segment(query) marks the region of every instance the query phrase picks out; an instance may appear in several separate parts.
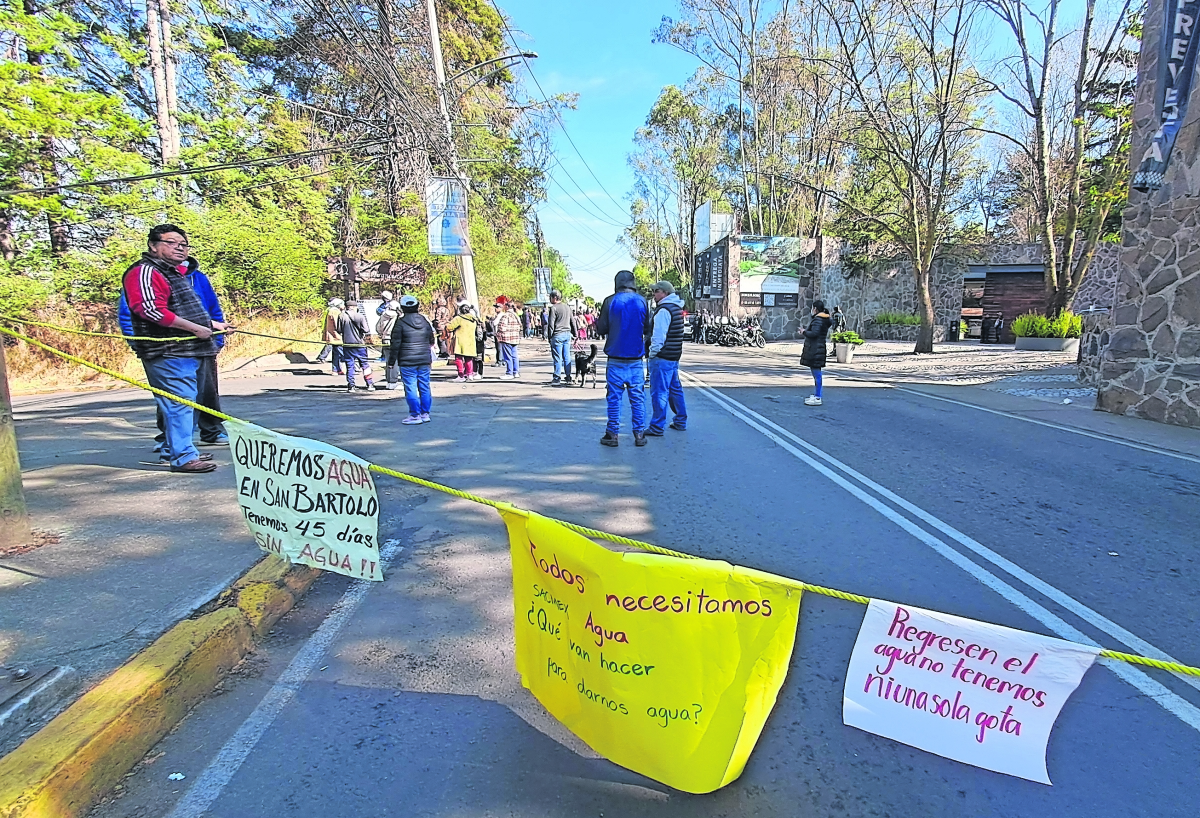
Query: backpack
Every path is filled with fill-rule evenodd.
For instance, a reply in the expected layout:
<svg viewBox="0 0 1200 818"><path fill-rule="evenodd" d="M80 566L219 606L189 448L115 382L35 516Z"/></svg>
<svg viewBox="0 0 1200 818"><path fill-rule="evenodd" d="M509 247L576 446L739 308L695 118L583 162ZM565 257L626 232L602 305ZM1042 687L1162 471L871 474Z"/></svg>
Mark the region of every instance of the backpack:
<svg viewBox="0 0 1200 818"><path fill-rule="evenodd" d="M484 342L486 335L484 326L476 320L475 339L478 344Z"/></svg>

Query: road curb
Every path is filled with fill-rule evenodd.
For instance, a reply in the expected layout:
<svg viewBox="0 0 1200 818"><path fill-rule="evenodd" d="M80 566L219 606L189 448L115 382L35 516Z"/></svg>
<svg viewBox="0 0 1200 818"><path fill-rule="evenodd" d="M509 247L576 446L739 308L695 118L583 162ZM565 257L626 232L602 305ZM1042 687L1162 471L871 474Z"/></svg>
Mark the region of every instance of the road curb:
<svg viewBox="0 0 1200 818"><path fill-rule="evenodd" d="M0 761L0 818L69 818L83 815L113 786L216 685L227 671L253 649L254 643L297 602L322 571L295 565L269 554L221 594L202 614L178 624L89 691L37 733Z"/></svg>

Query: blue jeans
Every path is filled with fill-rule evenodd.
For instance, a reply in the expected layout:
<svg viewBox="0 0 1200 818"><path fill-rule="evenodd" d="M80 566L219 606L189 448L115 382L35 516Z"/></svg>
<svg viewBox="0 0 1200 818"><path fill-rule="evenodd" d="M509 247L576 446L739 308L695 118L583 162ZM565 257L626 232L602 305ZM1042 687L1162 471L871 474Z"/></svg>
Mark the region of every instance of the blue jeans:
<svg viewBox="0 0 1200 818"><path fill-rule="evenodd" d="M635 433L645 432L646 426L643 364L641 360L628 362L609 359L606 368L606 383L608 418L607 430L615 435L619 433L620 427L622 391L628 390L632 416L632 426Z"/></svg>
<svg viewBox="0 0 1200 818"><path fill-rule="evenodd" d="M405 396L411 416L429 413L432 405L430 382L431 365L411 367L400 367L400 376L403 383Z"/></svg>
<svg viewBox="0 0 1200 818"><path fill-rule="evenodd" d="M554 370L554 379L559 380L570 377L572 364L571 359L571 336L569 332L560 332L551 337L550 344Z"/></svg>
<svg viewBox="0 0 1200 818"><path fill-rule="evenodd" d="M166 449L170 451L172 465L179 466L198 458L199 454L193 443L194 411L191 407L155 394L156 403L163 416L166 439ZM196 358L168 358L142 359L148 382L153 387L194 402L197 396L197 374L200 361Z"/></svg>
<svg viewBox="0 0 1200 818"><path fill-rule="evenodd" d="M366 349L361 347L342 350L342 355L345 368L347 383L352 386L355 384L356 365L362 371L365 382L369 384L373 381L371 365Z"/></svg>
<svg viewBox="0 0 1200 818"><path fill-rule="evenodd" d="M506 368L506 374L516 376L519 372L520 367L519 356L519 348L517 344L513 344L497 342L498 352L498 363L503 363Z"/></svg>
<svg viewBox="0 0 1200 818"><path fill-rule="evenodd" d="M650 393L652 412L649 427L660 432L665 428L668 403L674 413L673 424L685 429L687 418L685 400L679 376L678 361L669 361L654 357L649 360L649 367L651 387Z"/></svg>

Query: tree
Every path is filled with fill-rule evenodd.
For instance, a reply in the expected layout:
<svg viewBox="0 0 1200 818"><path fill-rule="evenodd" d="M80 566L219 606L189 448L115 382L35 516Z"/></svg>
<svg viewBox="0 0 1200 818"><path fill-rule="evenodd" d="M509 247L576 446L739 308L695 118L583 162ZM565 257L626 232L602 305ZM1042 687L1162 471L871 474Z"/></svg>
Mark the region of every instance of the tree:
<svg viewBox="0 0 1200 818"><path fill-rule="evenodd" d="M1097 0L1085 0L1083 20L1074 54L1065 52L1071 40L1060 31L1061 0L1046 0L1045 5L1034 9L1026 0L979 0L1014 34L1018 54L1001 61L1008 82L995 84L995 90L1027 120L1028 130L1024 137L993 130L1013 145L1027 165L1044 258L1047 315L1054 316L1069 306L1086 273L1110 213L1125 186L1129 130L1127 126L1136 65L1134 42L1137 27L1130 0L1120 0L1111 24L1098 30ZM1056 106L1053 92L1056 75L1074 78L1064 104ZM1086 229L1082 246L1078 242L1078 230Z"/></svg>
<svg viewBox="0 0 1200 818"><path fill-rule="evenodd" d="M967 63L973 11L967 0L850 0L838 4L821 0L836 35L840 58L831 63L850 88L853 114L858 124L854 146L859 185L840 200L841 206L874 224L907 254L912 263L920 324L915 352L932 352L934 320L931 277L935 257L955 230L954 215L967 204L961 197L974 164L976 110L988 89Z"/></svg>

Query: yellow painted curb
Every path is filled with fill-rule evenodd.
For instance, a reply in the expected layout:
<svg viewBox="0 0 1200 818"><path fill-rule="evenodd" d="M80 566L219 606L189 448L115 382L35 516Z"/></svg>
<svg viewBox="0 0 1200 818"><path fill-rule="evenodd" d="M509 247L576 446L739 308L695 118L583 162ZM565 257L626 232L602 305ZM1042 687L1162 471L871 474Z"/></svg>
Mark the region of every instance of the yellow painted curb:
<svg viewBox="0 0 1200 818"><path fill-rule="evenodd" d="M256 637L264 636L278 619L282 617L293 606L295 599L288 589L265 583L256 583L243 588L238 592L237 605L248 621Z"/></svg>
<svg viewBox="0 0 1200 818"><path fill-rule="evenodd" d="M83 696L49 724L0 761L0 818L70 818L83 815L107 792L216 685L223 675L253 648L254 639L267 631L294 603L322 572L269 555L260 561L218 598L219 602L237 607L223 607L192 620L181 622Z"/></svg>
<svg viewBox="0 0 1200 818"><path fill-rule="evenodd" d="M124 665L0 762L0 817L5 818L45 818L80 815L122 778L200 699L209 694L222 675L252 648L251 630L241 611L227 608L181 623Z"/></svg>
<svg viewBox="0 0 1200 818"><path fill-rule="evenodd" d="M293 567L288 561L273 554L268 554L237 580L231 587L236 590L257 583L266 583L278 585L282 585ZM301 566L296 566L296 569L309 570Z"/></svg>

